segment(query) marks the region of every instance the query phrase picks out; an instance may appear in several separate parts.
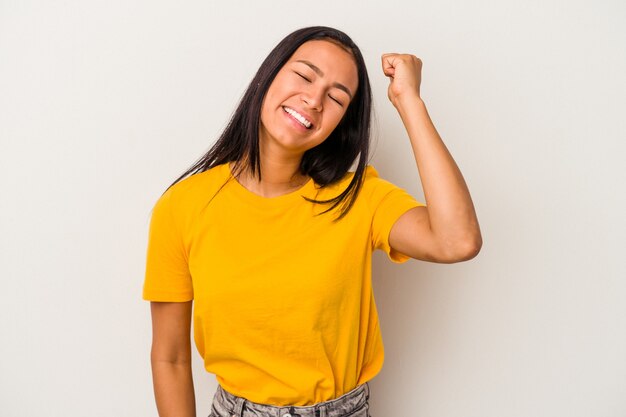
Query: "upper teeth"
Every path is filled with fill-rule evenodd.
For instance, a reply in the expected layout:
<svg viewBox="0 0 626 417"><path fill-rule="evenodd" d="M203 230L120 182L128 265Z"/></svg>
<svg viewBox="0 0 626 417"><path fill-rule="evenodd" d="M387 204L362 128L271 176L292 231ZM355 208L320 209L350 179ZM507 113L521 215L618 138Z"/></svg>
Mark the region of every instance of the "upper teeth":
<svg viewBox="0 0 626 417"><path fill-rule="evenodd" d="M291 115L303 125L307 128L310 128L312 124L303 116L296 111L290 108L284 106L284 110Z"/></svg>

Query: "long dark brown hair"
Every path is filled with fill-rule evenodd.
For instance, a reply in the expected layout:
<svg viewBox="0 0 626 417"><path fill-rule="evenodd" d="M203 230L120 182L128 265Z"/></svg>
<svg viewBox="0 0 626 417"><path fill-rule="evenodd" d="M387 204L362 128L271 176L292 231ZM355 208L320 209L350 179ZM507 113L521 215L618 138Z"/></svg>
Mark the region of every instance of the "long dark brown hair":
<svg viewBox="0 0 626 417"><path fill-rule="evenodd" d="M270 53L263 62L245 92L235 112L219 138L209 151L204 155L176 180L170 187L186 177L232 161L241 170L244 165L261 180L259 145L260 113L265 95L276 75L297 49L305 42L315 40L329 40L342 46L353 55L358 70L358 88L341 121L324 142L305 152L300 165L301 174L308 175L319 185L323 187L335 183L344 177L357 158L355 172L348 186L336 197L326 200L306 199L314 203L331 205L324 213L341 205L340 219L347 213L354 203L362 185L369 155L370 122L372 97L366 66L360 50L350 37L341 31L329 27L315 26L297 30L285 37Z"/></svg>

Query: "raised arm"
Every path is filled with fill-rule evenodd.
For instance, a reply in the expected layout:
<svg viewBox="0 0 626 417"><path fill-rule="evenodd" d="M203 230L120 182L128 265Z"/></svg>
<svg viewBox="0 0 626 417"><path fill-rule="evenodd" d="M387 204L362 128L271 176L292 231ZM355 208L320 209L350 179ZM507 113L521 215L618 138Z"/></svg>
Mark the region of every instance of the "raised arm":
<svg viewBox="0 0 626 417"><path fill-rule="evenodd" d="M188 302L151 302L151 308L153 335L151 354L151 360L154 390L159 417L196 417L194 387L192 378L191 359L191 347L190 334L192 302Z"/></svg>
<svg viewBox="0 0 626 417"><path fill-rule="evenodd" d="M410 210L398 219L390 232L389 241L392 248L411 257L434 262L449 263L470 259L477 255L482 245L482 239L476 215L470 194L462 175L454 160L439 135L429 116L425 105L420 95L422 61L413 55L399 54L384 54L382 58L383 73L390 78L388 97L399 113L408 134L419 173L426 200L427 206Z"/></svg>

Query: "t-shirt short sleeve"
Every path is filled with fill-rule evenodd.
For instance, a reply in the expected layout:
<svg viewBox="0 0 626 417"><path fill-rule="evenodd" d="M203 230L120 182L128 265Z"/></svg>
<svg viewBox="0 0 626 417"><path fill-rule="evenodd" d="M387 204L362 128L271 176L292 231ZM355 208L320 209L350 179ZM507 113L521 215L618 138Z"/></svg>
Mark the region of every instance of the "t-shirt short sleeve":
<svg viewBox="0 0 626 417"><path fill-rule="evenodd" d="M400 263L407 261L409 257L399 252L392 249L389 243L389 234L394 224L404 213L413 208L425 205L418 201L403 189L393 184L378 177L376 170L369 165L367 175L370 178L372 189L370 196L370 206L372 210L372 242L375 249L380 249L386 252L388 256L393 262Z"/></svg>
<svg viewBox="0 0 626 417"><path fill-rule="evenodd" d="M173 191L171 187L155 204L152 214L149 231L145 279L143 290L143 299L151 301L174 302L181 302L193 300L193 289L188 264L188 258L183 239L174 211Z"/></svg>

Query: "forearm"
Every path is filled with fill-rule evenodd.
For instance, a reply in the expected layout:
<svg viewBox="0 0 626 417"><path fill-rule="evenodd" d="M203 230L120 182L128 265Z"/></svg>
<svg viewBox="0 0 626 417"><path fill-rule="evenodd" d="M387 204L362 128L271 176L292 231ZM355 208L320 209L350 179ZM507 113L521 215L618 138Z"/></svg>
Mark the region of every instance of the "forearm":
<svg viewBox="0 0 626 417"><path fill-rule="evenodd" d="M163 361L156 361L152 360L152 367L154 391L159 417L196 417L194 388L191 367L191 363L175 363Z"/></svg>
<svg viewBox="0 0 626 417"><path fill-rule="evenodd" d="M400 99L394 103L401 117L409 136L427 204L430 226L433 233L444 245L461 249L465 252L474 252L470 247L480 247L481 243L480 231L473 203L468 188L458 167L439 135L429 116L424 102L416 95L409 95Z"/></svg>

